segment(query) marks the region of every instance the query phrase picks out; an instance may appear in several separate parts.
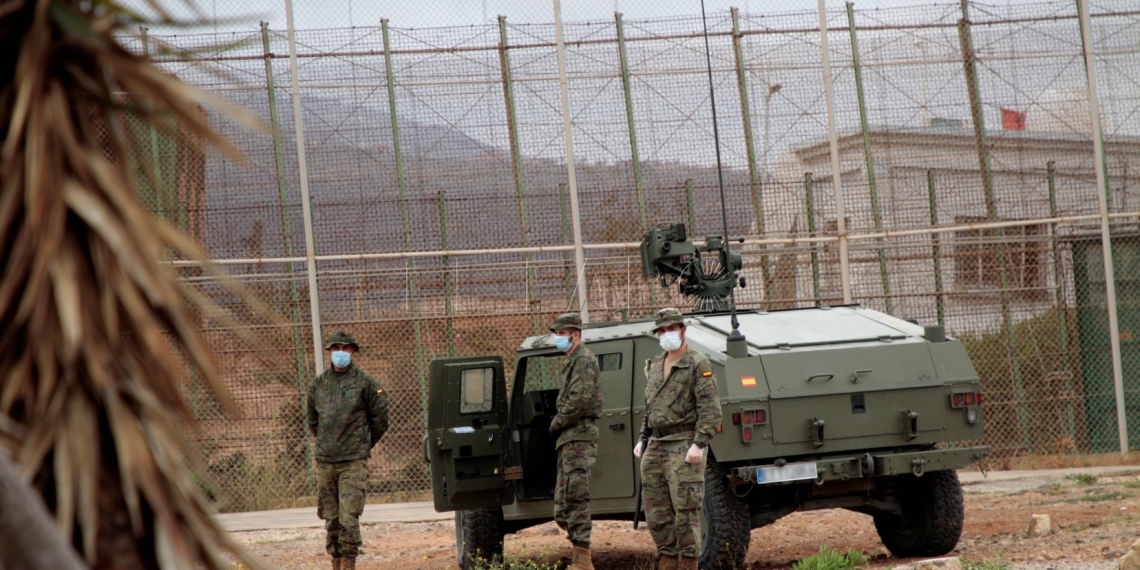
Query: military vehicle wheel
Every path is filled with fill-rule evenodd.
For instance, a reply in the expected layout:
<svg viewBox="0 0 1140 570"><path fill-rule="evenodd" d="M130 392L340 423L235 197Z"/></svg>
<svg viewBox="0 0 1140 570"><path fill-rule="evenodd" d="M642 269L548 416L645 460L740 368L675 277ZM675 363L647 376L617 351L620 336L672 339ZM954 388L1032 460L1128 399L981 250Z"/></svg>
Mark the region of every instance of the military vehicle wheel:
<svg viewBox="0 0 1140 570"><path fill-rule="evenodd" d="M952 550L959 542L964 520L964 506L962 489L956 472L951 470L926 473L922 478L908 475L895 477L896 498L903 512L903 517L875 516L874 522L878 533L884 545L895 557L931 557L944 555Z"/></svg>
<svg viewBox="0 0 1140 570"><path fill-rule="evenodd" d="M504 521L501 508L495 507L460 511L456 511L455 518L456 538L459 567L464 570L470 570L475 567L475 560L501 560L503 555L504 529Z"/></svg>
<svg viewBox="0 0 1140 570"><path fill-rule="evenodd" d="M704 570L726 570L738 568L744 563L750 539L751 528L749 507L745 499L736 495L729 484L728 470L717 463L710 453L705 473L705 492L702 525L702 545L699 567Z"/></svg>

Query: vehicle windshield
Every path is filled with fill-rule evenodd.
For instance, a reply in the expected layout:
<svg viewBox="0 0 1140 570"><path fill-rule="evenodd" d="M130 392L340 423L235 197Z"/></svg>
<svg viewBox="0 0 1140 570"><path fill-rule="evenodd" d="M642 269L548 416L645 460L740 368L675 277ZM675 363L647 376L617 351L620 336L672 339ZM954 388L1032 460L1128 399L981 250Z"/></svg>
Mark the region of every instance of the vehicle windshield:
<svg viewBox="0 0 1140 570"><path fill-rule="evenodd" d="M564 358L564 354L558 353L530 356L525 359L525 366L521 368L524 375L522 379L524 393L548 390L555 390L559 388L559 369Z"/></svg>

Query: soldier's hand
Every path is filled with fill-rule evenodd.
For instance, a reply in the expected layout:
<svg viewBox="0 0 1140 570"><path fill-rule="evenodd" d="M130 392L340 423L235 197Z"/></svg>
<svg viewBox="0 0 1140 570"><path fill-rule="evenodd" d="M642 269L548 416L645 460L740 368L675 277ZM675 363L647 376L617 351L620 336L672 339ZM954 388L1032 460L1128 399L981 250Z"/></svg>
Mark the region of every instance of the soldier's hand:
<svg viewBox="0 0 1140 570"><path fill-rule="evenodd" d="M640 459L642 457L644 449L643 448L643 442L639 441L633 450L633 454L635 457Z"/></svg>
<svg viewBox="0 0 1140 570"><path fill-rule="evenodd" d="M688 450L685 458L687 463L694 464L700 463L703 458L704 449L693 443Z"/></svg>
<svg viewBox="0 0 1140 570"><path fill-rule="evenodd" d="M558 434L561 430L561 428L552 423L548 425L549 433L553 436L557 436Z"/></svg>

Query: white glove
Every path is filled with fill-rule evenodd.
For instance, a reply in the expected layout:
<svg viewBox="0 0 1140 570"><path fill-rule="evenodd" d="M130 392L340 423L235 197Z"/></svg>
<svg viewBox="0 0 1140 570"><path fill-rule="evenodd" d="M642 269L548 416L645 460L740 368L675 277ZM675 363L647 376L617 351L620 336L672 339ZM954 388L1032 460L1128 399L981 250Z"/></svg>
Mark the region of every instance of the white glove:
<svg viewBox="0 0 1140 570"><path fill-rule="evenodd" d="M685 458L687 463L694 464L700 463L703 458L704 449L693 443L688 450Z"/></svg>
<svg viewBox="0 0 1140 570"><path fill-rule="evenodd" d="M637 458L641 458L643 454L643 442L639 441L633 450L633 455Z"/></svg>

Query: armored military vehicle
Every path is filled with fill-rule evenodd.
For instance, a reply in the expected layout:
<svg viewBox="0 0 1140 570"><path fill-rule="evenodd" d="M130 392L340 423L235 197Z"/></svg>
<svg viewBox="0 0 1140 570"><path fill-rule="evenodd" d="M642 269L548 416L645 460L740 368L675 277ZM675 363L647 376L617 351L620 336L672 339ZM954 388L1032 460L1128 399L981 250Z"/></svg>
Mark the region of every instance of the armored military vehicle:
<svg viewBox="0 0 1140 570"><path fill-rule="evenodd" d="M958 542L963 522L962 491L955 471L987 456L988 448L964 444L983 439L982 397L978 376L961 342L946 336L940 327L924 327L857 305L781 310L727 311L725 300L738 282L739 257L727 251L720 236L709 236L701 248L686 239L683 225L654 227L641 247L645 276L671 278L706 311L688 314L687 343L710 358L717 378L724 420L709 448L700 568L732 568L745 561L751 531L798 510L842 508L871 515L882 542L896 557L935 556L950 552ZM511 383L502 359L494 356L437 360L430 363L428 423L423 452L430 463L436 511L454 511L459 565L468 569L476 556L489 559L502 554L503 535L552 520L555 479L555 442L547 427L556 412L558 351L550 334L525 339L517 350ZM599 359L603 400L598 457L591 473L591 512L594 520L634 520L639 510L639 465L632 453L644 414L645 362L660 351L651 318L591 324L583 333L584 343Z"/></svg>

